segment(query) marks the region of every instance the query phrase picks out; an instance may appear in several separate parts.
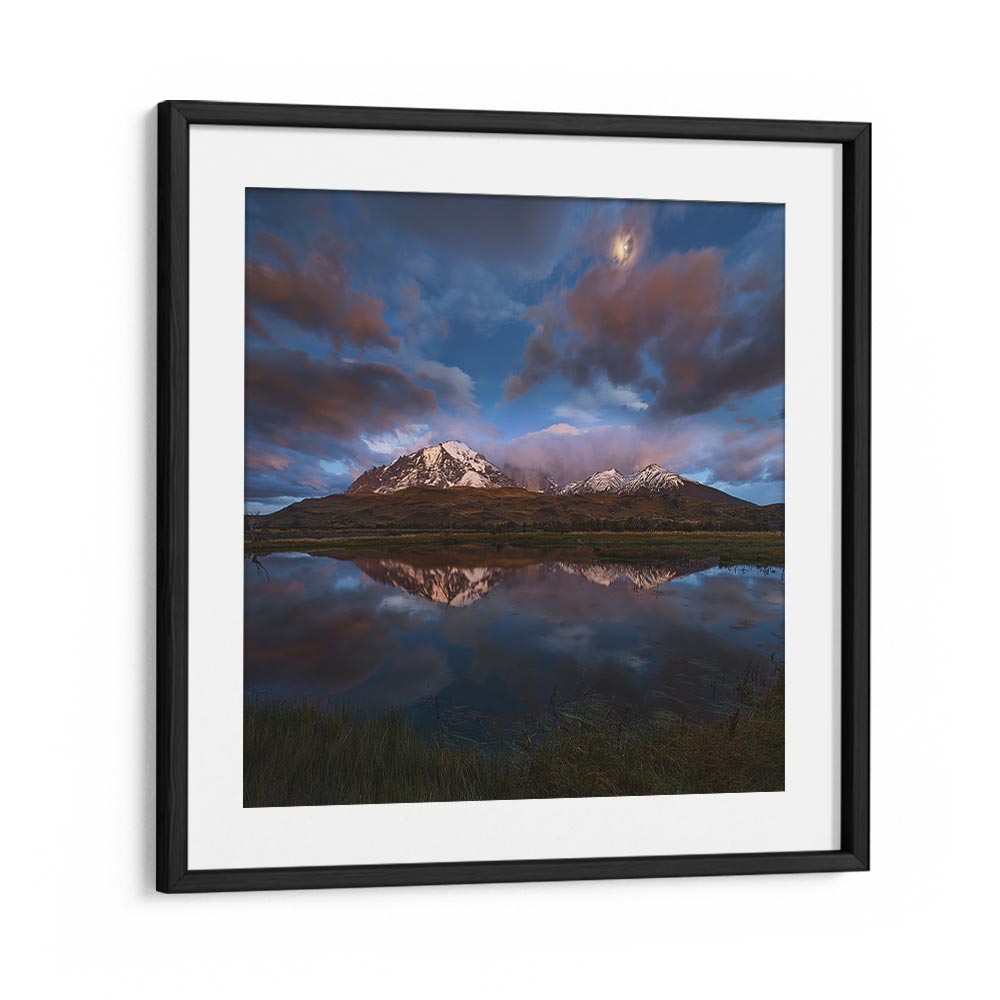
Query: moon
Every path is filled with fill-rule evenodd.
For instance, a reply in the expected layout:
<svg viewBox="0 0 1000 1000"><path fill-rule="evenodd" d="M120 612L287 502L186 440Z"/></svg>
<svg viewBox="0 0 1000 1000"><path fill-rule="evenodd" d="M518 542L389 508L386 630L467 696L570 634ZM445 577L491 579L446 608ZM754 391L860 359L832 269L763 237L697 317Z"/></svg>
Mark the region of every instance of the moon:
<svg viewBox="0 0 1000 1000"><path fill-rule="evenodd" d="M634 237L632 233L628 232L618 235L615 241L613 254L616 261L621 265L627 264L634 253L635 247Z"/></svg>

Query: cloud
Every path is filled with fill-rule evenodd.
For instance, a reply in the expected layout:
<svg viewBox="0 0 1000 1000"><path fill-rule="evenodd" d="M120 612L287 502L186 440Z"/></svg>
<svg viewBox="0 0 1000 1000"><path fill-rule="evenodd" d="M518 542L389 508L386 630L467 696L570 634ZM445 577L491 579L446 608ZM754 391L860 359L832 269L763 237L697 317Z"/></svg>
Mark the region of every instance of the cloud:
<svg viewBox="0 0 1000 1000"><path fill-rule="evenodd" d="M457 322L465 322L477 333L490 333L499 325L512 321L520 321L525 308L524 304L513 297L497 278L494 272L471 260L461 260L455 262L441 281L444 287L433 301L434 309Z"/></svg>
<svg viewBox="0 0 1000 1000"><path fill-rule="evenodd" d="M247 351L245 376L247 436L258 447L273 445L320 457L345 457L341 454L331 454L330 441L356 445L364 434L369 436L426 421L426 416L438 412L438 400L432 389L421 385L395 365L377 362L326 362L294 350L253 348Z"/></svg>
<svg viewBox="0 0 1000 1000"><path fill-rule="evenodd" d="M270 449L251 442L245 449L245 468L249 470L262 471L285 472L292 463L292 456L278 449Z"/></svg>
<svg viewBox="0 0 1000 1000"><path fill-rule="evenodd" d="M727 482L738 483L760 480L784 481L784 428L767 428L761 427L747 431L735 430L715 436L703 445L702 452L716 479Z"/></svg>
<svg viewBox="0 0 1000 1000"><path fill-rule="evenodd" d="M373 214L422 241L466 258L474 258L489 270L546 271L553 261L560 237L572 209L572 202L564 199L441 194L393 194L366 195L367 205Z"/></svg>
<svg viewBox="0 0 1000 1000"><path fill-rule="evenodd" d="M428 424L415 424L402 427L398 427L377 436L368 436L362 435L362 440L369 450L379 456L399 456L427 446L431 443Z"/></svg>
<svg viewBox="0 0 1000 1000"><path fill-rule="evenodd" d="M603 260L589 267L572 287L551 296L525 314L536 326L525 346L519 370L507 379L504 398L514 401L545 380L559 375L584 392L602 380L614 388L631 387L647 396L650 415L697 414L779 383L784 377L784 278L771 258L730 266L722 249L708 248L679 253L625 267Z"/></svg>
<svg viewBox="0 0 1000 1000"><path fill-rule="evenodd" d="M626 472L653 460L704 481L751 482L776 490L783 472L781 459L780 418L784 328L783 279L784 229L782 210L753 205L732 213L726 207L644 202L421 195L257 191L247 194L247 497L260 498L318 495L341 490L362 470L437 440L462 439L498 463L568 481L614 464ZM503 381L507 401L532 396L508 407L496 398Z"/></svg>
<svg viewBox="0 0 1000 1000"><path fill-rule="evenodd" d="M385 305L379 298L351 288L349 275L335 241L328 235L312 240L301 259L292 244L272 233L260 233L255 240L255 249L264 259L247 259L245 266L245 304L247 329L267 340L269 336L264 317L271 315L287 321L301 329L325 337L337 348L348 344L358 347L396 348L400 340L391 334L383 316Z"/></svg>
<svg viewBox="0 0 1000 1000"><path fill-rule="evenodd" d="M629 411L633 413L645 411L650 405L643 400L638 392L630 387L613 385L605 378L600 378L594 386L578 389L567 402L560 404L554 408L554 415L569 420L575 420L585 423L595 423L604 419L608 411Z"/></svg>
<svg viewBox="0 0 1000 1000"><path fill-rule="evenodd" d="M450 324L443 314L424 295L421 285L415 280L411 278L395 289L393 296L400 327L411 344L418 345L447 340L451 334Z"/></svg>
<svg viewBox="0 0 1000 1000"><path fill-rule="evenodd" d="M479 408L475 398L475 381L458 366L449 366L436 361L420 359L413 363L414 376L429 386L435 393L440 404L471 413L477 412Z"/></svg>
<svg viewBox="0 0 1000 1000"><path fill-rule="evenodd" d="M614 467L627 474L654 462L681 474L703 481L738 484L758 480L783 480L783 428L761 427L722 432L701 418L682 418L660 425L601 425L585 428L560 423L504 442L497 442L487 454L494 461L519 469L542 470L561 484L581 479L597 471Z"/></svg>
<svg viewBox="0 0 1000 1000"><path fill-rule="evenodd" d="M587 432L583 429L567 423L557 423L549 426L538 431L530 432L522 436L525 439L531 439L540 435L579 435Z"/></svg>
<svg viewBox="0 0 1000 1000"><path fill-rule="evenodd" d="M392 297L399 319L399 328L413 345L440 342L449 338L455 325L475 334L490 335L499 327L511 322L523 323L524 305L498 278L494 271L471 259L420 255L413 257L404 254L406 267L410 273L405 283L395 289Z"/></svg>
<svg viewBox="0 0 1000 1000"><path fill-rule="evenodd" d="M496 431L475 418L474 382L461 368L423 359L401 359L400 365L373 361L325 361L296 350L251 346L246 355L246 420L245 495L260 501L273 497L326 495L344 490L362 470L449 437L496 435ZM447 415L441 407L449 407L454 416Z"/></svg>
<svg viewBox="0 0 1000 1000"><path fill-rule="evenodd" d="M543 470L556 481L563 484L584 478L592 473L615 465L624 471L631 471L635 458L637 436L632 426L602 426L582 428L566 424L557 424L496 445L493 453L487 454L492 460L509 464L514 468Z"/></svg>
<svg viewBox="0 0 1000 1000"><path fill-rule="evenodd" d="M257 447L255 443L248 441L247 450L248 457L244 471L244 493L253 509L274 509L274 502L279 499L284 500L278 506L282 506L306 496L325 496L335 492L342 492L353 480L353 476L337 475L323 468L322 462L313 456L307 456L291 451L283 451L282 460L287 463L280 469L271 464L260 464L253 461L252 452Z"/></svg>

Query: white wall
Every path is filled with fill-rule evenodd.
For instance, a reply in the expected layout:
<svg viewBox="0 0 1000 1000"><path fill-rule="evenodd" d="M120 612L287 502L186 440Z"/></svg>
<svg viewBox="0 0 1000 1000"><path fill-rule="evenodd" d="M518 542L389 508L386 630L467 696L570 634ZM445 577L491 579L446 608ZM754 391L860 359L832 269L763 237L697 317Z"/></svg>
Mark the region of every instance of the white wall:
<svg viewBox="0 0 1000 1000"><path fill-rule="evenodd" d="M547 996L645 993L750 996L980 994L995 921L997 643L996 512L997 232L994 34L964 1L945 6L726 2L670 8L662 4L414 3L376 9L327 3L16 4L4 14L2 271L5 637L2 701L4 943L9 951L0 982L19 981L11 996L297 996L312 988L336 995ZM863 875L174 897L152 893L154 104L164 98L216 99L873 120L875 167L875 443L873 872Z"/></svg>

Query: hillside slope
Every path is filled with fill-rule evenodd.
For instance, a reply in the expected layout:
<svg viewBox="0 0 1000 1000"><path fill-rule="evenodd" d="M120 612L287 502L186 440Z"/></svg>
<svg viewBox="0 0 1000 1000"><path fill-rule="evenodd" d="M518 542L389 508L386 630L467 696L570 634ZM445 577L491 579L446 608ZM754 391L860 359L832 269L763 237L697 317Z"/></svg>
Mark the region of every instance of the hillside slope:
<svg viewBox="0 0 1000 1000"><path fill-rule="evenodd" d="M516 488L483 489L458 487L445 490L419 486L389 494L364 493L340 494L305 500L257 520L263 530L342 531L413 529L420 530L495 530L499 529L564 530L735 530L740 531L783 530L784 505L761 507L750 504L735 504L728 498L722 502L685 496L648 494L619 495L615 494L547 495Z"/></svg>

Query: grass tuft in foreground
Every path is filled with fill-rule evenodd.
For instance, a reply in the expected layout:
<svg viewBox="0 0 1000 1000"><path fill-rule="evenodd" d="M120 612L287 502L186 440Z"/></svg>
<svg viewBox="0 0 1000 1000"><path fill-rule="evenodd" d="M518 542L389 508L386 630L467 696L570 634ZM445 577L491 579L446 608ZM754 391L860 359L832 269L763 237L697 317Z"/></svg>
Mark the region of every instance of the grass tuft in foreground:
<svg viewBox="0 0 1000 1000"><path fill-rule="evenodd" d="M780 672L761 695L745 691L738 706L721 722L694 724L670 718L631 723L607 706L583 705L561 711L557 722L544 733L526 733L495 753L422 739L408 722L393 712L370 718L316 706L250 700L245 705L244 766L244 805L249 807L670 794L781 791L784 786L784 681Z"/></svg>

